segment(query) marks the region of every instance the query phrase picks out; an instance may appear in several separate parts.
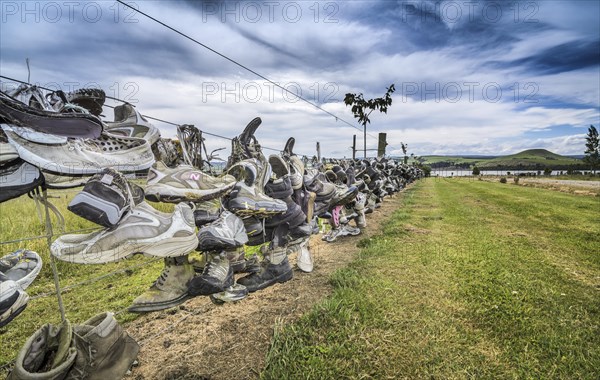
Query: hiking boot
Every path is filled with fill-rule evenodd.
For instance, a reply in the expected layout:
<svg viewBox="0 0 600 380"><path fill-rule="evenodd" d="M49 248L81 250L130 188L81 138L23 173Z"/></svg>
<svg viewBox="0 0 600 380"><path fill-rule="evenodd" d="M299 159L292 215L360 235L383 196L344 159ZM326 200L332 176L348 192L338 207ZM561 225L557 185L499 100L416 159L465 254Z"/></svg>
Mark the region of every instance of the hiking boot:
<svg viewBox="0 0 600 380"><path fill-rule="evenodd" d="M205 225L213 222L217 220L222 210L222 206L220 198L216 198L211 200L207 201L200 202L195 204L194 217L196 227L201 227Z"/></svg>
<svg viewBox="0 0 600 380"><path fill-rule="evenodd" d="M308 223L304 223L294 228L291 228L288 233L289 245L293 245L298 244L303 241L311 235L313 229Z"/></svg>
<svg viewBox="0 0 600 380"><path fill-rule="evenodd" d="M26 308L29 298L28 294L14 281L8 279L5 275L0 272L0 327L4 326L10 322L22 312Z"/></svg>
<svg viewBox="0 0 600 380"><path fill-rule="evenodd" d="M197 250L202 251L208 251L221 250L243 246L248 240L243 221L236 215L228 211L223 211L218 219L212 223L204 226L198 231L198 238L199 244Z"/></svg>
<svg viewBox="0 0 600 380"><path fill-rule="evenodd" d="M227 288L234 284L234 273L229 261L224 253L215 254L205 253L206 255L210 255L208 261L205 266L202 274L193 278L188 285L188 291L191 296L206 295L223 292Z"/></svg>
<svg viewBox="0 0 600 380"><path fill-rule="evenodd" d="M266 257L261 263L260 270L245 277L239 279L237 282L245 286L249 292L254 292L265 288L275 284L276 283L283 283L293 279L293 271L290 265L287 257L286 256L280 264L274 264ZM285 253L285 248L278 248L283 249Z"/></svg>
<svg viewBox="0 0 600 380"><path fill-rule="evenodd" d="M263 289L276 283L282 283L288 281L293 278L293 271L287 258L287 236L290 226L286 223L282 223L273 231L273 238L270 243L264 259L261 263L259 271L239 279L238 283L246 286L249 292L254 292Z"/></svg>
<svg viewBox="0 0 600 380"><path fill-rule="evenodd" d="M290 170L290 177L292 188L295 190L301 189L303 185L303 177L305 169L304 164L297 156L293 155L288 158Z"/></svg>
<svg viewBox="0 0 600 380"><path fill-rule="evenodd" d="M33 190L44 183L45 179L38 167L32 165L20 159L16 159L0 167L0 203L12 199L16 198Z"/></svg>
<svg viewBox="0 0 600 380"><path fill-rule="evenodd" d="M148 176L148 185L146 188L146 199L157 202L165 202L176 203L185 201L198 202L219 198L227 194L233 187L236 181L234 177L230 175L225 175L221 177L213 177L189 165L181 165L173 169L169 168L161 162L156 162L150 170Z"/></svg>
<svg viewBox="0 0 600 380"><path fill-rule="evenodd" d="M65 380L85 379L90 380L96 380L119 379L123 378L135 360L139 351L139 346L118 323L114 317L113 313L106 312L91 318L82 324L73 326L74 333L73 338L77 354L75 362Z"/></svg>
<svg viewBox="0 0 600 380"><path fill-rule="evenodd" d="M182 257L168 258L164 258L164 267L161 274L150 288L144 293L136 298L128 309L131 312L148 312L161 310L176 306L186 301L189 297L187 292L188 288L188 282L193 278L195 273L192 264L189 263L187 255Z"/></svg>
<svg viewBox="0 0 600 380"><path fill-rule="evenodd" d="M8 280L14 281L24 290L31 284L41 271L42 267L42 259L36 252L28 250L18 250L1 258L0 259L0 272L4 274Z"/></svg>
<svg viewBox="0 0 600 380"><path fill-rule="evenodd" d="M85 234L73 234L60 236L51 244L51 254L63 261L84 264L97 264L113 262L130 257L137 253L160 257L173 257L185 255L194 250L198 245L198 239L195 232L193 213L190 207L184 203L176 204L173 214L163 213L153 208L147 202L143 202L131 209L121 220L115 228L105 229Z"/></svg>
<svg viewBox="0 0 600 380"><path fill-rule="evenodd" d="M75 362L77 355L77 349L72 345L73 333L72 327L69 321L65 320L61 325L46 324L29 337L19 352L15 361L15 365L13 370L7 378L7 380L61 380L66 377Z"/></svg>
<svg viewBox="0 0 600 380"><path fill-rule="evenodd" d="M229 287L222 292L213 294L209 296L212 302L216 304L222 304L226 302L233 302L241 300L247 297L248 293L249 293L246 287L240 284L235 284Z"/></svg>

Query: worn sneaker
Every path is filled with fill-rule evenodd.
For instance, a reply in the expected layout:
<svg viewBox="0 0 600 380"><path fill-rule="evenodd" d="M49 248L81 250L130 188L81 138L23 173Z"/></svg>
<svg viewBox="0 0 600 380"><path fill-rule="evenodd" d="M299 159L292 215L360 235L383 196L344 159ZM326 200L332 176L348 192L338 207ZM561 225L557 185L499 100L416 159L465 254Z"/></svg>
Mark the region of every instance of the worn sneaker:
<svg viewBox="0 0 600 380"><path fill-rule="evenodd" d="M29 298L28 294L14 281L8 279L5 275L0 272L0 327L4 326L10 322L22 312L26 308Z"/></svg>
<svg viewBox="0 0 600 380"><path fill-rule="evenodd" d="M24 290L33 282L40 272L42 268L42 259L36 252L28 250L23 250L21 249L0 258L0 272L4 274L8 280L14 281Z"/></svg>
<svg viewBox="0 0 600 380"><path fill-rule="evenodd" d="M234 273L229 261L224 253L218 254L212 254L206 253L210 257L205 266L202 274L193 278L188 285L188 293L192 296L209 295L222 292L234 284Z"/></svg>
<svg viewBox="0 0 600 380"><path fill-rule="evenodd" d="M150 168L154 161L154 156L150 145L144 139L124 137L117 137L103 132L97 139L82 139L70 138L41 133L29 128L10 125L2 125L10 142L17 150L22 159L38 167L44 172L70 176L83 175L92 175L100 172L107 167L112 167L123 173L133 173Z"/></svg>
<svg viewBox="0 0 600 380"><path fill-rule="evenodd" d="M151 287L144 293L136 298L128 310L131 312L148 312L166 309L176 306L184 302L189 298L188 291L188 282L193 278L195 273L192 264L189 263L187 256L171 258L165 258L163 271Z"/></svg>
<svg viewBox="0 0 600 380"><path fill-rule="evenodd" d="M114 122L105 122L105 131L111 134L118 136L132 137L141 138L145 140L151 145L157 142L160 138L160 131L139 113L139 111L130 104L125 103L114 108Z"/></svg>
<svg viewBox="0 0 600 380"><path fill-rule="evenodd" d="M231 211L240 216L248 216L252 215L262 217L283 213L287 210L287 206L285 202L271 198L262 193L254 186L249 186L242 182L238 182L231 193L227 206Z"/></svg>
<svg viewBox="0 0 600 380"><path fill-rule="evenodd" d="M236 248L242 246L248 242L248 237L242 220L234 214L228 211L223 211L218 219L212 223L201 227L198 233L198 238L199 244L197 249L200 251L218 251L231 248Z"/></svg>
<svg viewBox="0 0 600 380"><path fill-rule="evenodd" d="M297 265L300 270L306 273L311 273L314 268L314 264L312 256L309 250L308 244L310 239L307 237L301 243L296 246L297 258Z"/></svg>
<svg viewBox="0 0 600 380"><path fill-rule="evenodd" d="M160 212L152 207L146 202L142 202L127 213L115 228L105 229L85 234L73 234L61 236L51 244L51 254L63 261L84 264L98 264L118 261L139 253L159 257L174 257L184 255L194 250L198 245L198 241L195 231L193 213L190 207L184 203L177 204L172 214Z"/></svg>
<svg viewBox="0 0 600 380"><path fill-rule="evenodd" d="M173 169L169 168L161 162L156 162L150 170L148 176L148 185L145 190L147 199L156 202L167 202L176 203L184 201L199 202L219 198L227 194L234 186L236 181L234 177L230 175L225 175L221 177L213 177L189 165L181 165Z"/></svg>
<svg viewBox="0 0 600 380"><path fill-rule="evenodd" d="M223 292L212 294L210 296L211 301L216 304L222 304L228 302L233 302L241 300L247 297L249 293L246 287L237 283L224 290Z"/></svg>
<svg viewBox="0 0 600 380"><path fill-rule="evenodd" d="M38 168L20 159L16 159L9 163L0 167L0 203L18 197L29 192L44 183L45 179L44 177Z"/></svg>
<svg viewBox="0 0 600 380"><path fill-rule="evenodd" d="M92 139L100 137L103 130L103 123L98 117L87 113L62 113L34 108L20 102L0 91L0 116L10 124L16 126L24 126L41 133L74 138L90 138Z"/></svg>

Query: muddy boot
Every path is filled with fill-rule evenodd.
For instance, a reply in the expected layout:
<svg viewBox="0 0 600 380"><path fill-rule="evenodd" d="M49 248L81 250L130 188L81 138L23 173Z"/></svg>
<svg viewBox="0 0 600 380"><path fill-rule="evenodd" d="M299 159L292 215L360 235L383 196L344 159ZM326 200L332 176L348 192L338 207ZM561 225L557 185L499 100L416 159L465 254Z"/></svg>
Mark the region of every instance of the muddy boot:
<svg viewBox="0 0 600 380"><path fill-rule="evenodd" d="M12 372L7 378L7 380L28 380L32 379L45 380L63 380L75 362L77 351L72 345L73 330L68 320L67 320L60 325L55 325L47 324L38 330L28 339L16 358L15 366Z"/></svg>
<svg viewBox="0 0 600 380"><path fill-rule="evenodd" d="M188 293L192 296L209 295L222 292L234 284L234 276L233 269L230 264L225 252L220 253L206 253L208 256L207 262L201 275L195 277L188 283Z"/></svg>
<svg viewBox="0 0 600 380"><path fill-rule="evenodd" d="M161 274L151 287L144 293L135 299L128 310L131 312L148 312L160 310L176 306L186 301L189 297L187 290L188 283L194 276L194 268L188 261L188 255L177 257L164 259L165 265Z"/></svg>
<svg viewBox="0 0 600 380"><path fill-rule="evenodd" d="M112 313L107 312L98 315L79 325L74 325L74 339L77 355L75 363L69 372L66 380L84 379L91 380L122 379L134 362L139 351L139 346L118 323Z"/></svg>

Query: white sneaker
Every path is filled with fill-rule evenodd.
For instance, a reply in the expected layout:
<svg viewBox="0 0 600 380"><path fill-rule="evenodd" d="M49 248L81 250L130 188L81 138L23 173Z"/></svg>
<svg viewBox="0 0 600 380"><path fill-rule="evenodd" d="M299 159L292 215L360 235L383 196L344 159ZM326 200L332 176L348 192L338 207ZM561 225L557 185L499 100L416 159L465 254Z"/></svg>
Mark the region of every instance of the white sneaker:
<svg viewBox="0 0 600 380"><path fill-rule="evenodd" d="M64 235L55 240L51 246L51 254L61 260L75 263L88 264L97 264L113 262L130 257L137 253L143 253L147 255L159 257L174 257L184 255L194 250L198 245L192 209L185 203L176 204L173 214L163 213L153 208L147 202L142 202L134 207L124 216L116 227L85 234L78 234Z"/></svg>
<svg viewBox="0 0 600 380"><path fill-rule="evenodd" d="M150 168L154 161L154 157L150 145L143 138L117 137L103 132L99 139L81 139L69 138L37 132L29 128L3 124L2 126L10 142L17 150L22 159L38 167L44 172L58 173L64 175L92 175L98 173L108 166L124 173L133 172Z"/></svg>

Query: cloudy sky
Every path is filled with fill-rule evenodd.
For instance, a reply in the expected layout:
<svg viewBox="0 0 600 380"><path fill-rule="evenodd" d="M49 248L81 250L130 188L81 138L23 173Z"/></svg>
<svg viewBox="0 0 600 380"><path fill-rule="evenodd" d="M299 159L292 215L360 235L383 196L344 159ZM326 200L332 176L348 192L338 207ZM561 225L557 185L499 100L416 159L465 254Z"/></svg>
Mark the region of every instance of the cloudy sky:
<svg viewBox="0 0 600 380"><path fill-rule="evenodd" d="M362 129L342 101L346 92L363 93L366 98L381 97L391 83L395 84L393 103L387 114L373 113L368 127L367 148L376 148L378 132L387 132L389 153L400 153L400 142L408 144L409 152L417 154L508 154L531 148L545 148L561 154L583 154L585 133L590 124L600 125L600 1L531 1L246 1L242 2L156 1L127 1L133 6L289 90L290 94L254 74L115 1L0 1L0 75L27 80L26 57L30 60L31 82L54 88L101 87L108 94L131 102L144 114L178 123L194 124L202 130L229 137L239 134L248 121L259 115L264 120L256 135L264 146L281 149L289 136L296 137L296 152L312 156L318 140L324 156L349 156L353 133L362 149ZM207 136L208 148L230 147L227 140ZM175 137L175 127L156 122L164 137ZM297 94L333 114L336 118L293 96ZM107 120L112 120L112 111L105 107ZM2 78L4 88L13 84Z"/></svg>

